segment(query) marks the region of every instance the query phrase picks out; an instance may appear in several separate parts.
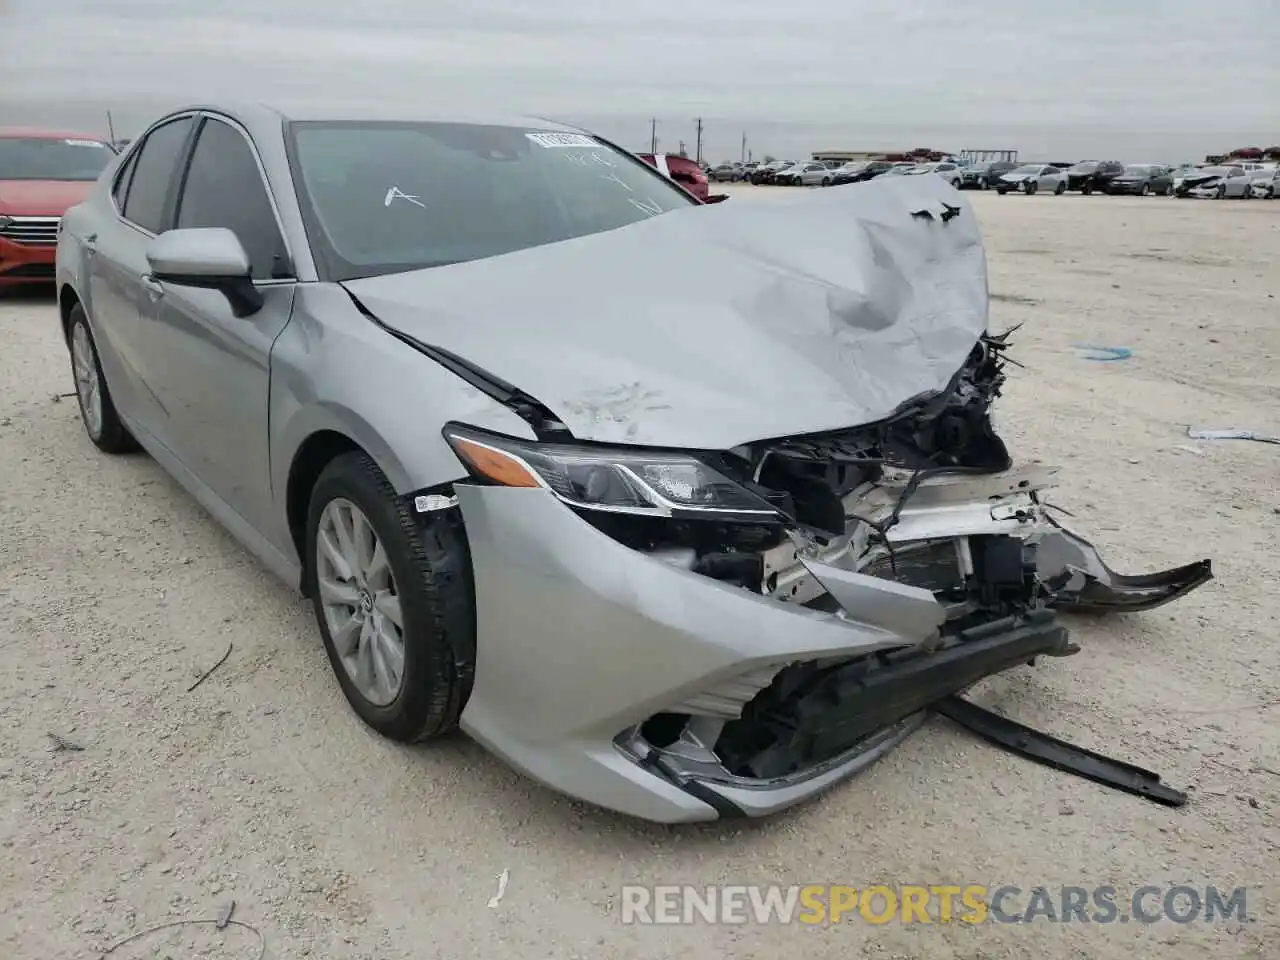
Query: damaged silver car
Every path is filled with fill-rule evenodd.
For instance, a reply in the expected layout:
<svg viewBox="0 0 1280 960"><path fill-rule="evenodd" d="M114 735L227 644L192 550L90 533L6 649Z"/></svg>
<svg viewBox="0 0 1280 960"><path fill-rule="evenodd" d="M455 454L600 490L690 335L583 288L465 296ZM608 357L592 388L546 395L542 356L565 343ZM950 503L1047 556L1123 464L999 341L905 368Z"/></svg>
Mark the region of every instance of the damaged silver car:
<svg viewBox="0 0 1280 960"><path fill-rule="evenodd" d="M506 761L561 792L651 821L692 821L777 812L853 774L906 737L938 703L999 670L1075 651L1054 609L1143 610L1176 598L1210 578L1207 561L1148 576L1120 576L1047 512L1053 470L1015 465L989 416L1005 380L1008 337L989 333L985 252L971 208L938 177L903 177L758 204L701 205L634 156L595 136L535 119L286 112L257 107L178 110L149 128L61 225L57 257L58 300L86 433L110 454L143 446L270 569L310 598L337 680L358 716L386 737L417 742L459 727Z"/></svg>

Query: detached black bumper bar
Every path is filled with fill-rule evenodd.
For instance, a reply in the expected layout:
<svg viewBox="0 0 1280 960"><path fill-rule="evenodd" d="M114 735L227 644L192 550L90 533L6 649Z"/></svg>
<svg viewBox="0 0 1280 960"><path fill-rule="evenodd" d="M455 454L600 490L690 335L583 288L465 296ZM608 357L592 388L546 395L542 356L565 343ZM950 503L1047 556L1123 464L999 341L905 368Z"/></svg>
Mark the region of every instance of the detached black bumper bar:
<svg viewBox="0 0 1280 960"><path fill-rule="evenodd" d="M913 646L851 664L822 668L810 663L787 668L746 707L741 718L725 725L715 749L728 769L740 776L768 779L797 773L851 751L869 737L987 677L1043 656L1066 656L1077 651L1050 610L1040 610L1023 617L1009 617L973 628L950 638L950 645L932 652Z"/></svg>
<svg viewBox="0 0 1280 960"><path fill-rule="evenodd" d="M1159 775L1140 767L1113 759L1058 739L986 710L958 696L951 696L933 706L935 711L986 740L1036 762L1149 800L1163 806L1180 807L1188 802L1187 794L1163 784Z"/></svg>

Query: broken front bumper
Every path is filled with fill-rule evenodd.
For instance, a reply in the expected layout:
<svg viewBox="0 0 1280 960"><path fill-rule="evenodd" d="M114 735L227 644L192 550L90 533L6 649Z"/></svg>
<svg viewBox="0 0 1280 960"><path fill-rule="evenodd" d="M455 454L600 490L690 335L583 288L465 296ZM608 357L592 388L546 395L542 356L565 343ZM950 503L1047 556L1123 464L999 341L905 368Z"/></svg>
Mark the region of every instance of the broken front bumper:
<svg viewBox="0 0 1280 960"><path fill-rule="evenodd" d="M866 522L851 522L849 535L820 545L799 535L764 556L767 588L760 594L694 573L669 557L643 553L611 539L542 489L458 485L475 573L478 639L474 688L460 720L465 731L515 767L565 794L645 819L671 822L769 814L803 800L864 768L918 728L931 704L992 674L1043 655L1071 654L1065 631L1044 608L985 618L968 603L949 598L944 583L979 575L999 557L1033 557L1037 576L1055 590L1054 603L1105 609L1141 609L1174 599L1210 577L1207 562L1150 577L1122 578L1107 569L1089 544L1050 521L1034 493L1053 482L1050 471L1012 471L992 476L937 476L918 484L882 543L869 543ZM903 490L887 483L849 495L847 513L869 519L893 510Z"/></svg>

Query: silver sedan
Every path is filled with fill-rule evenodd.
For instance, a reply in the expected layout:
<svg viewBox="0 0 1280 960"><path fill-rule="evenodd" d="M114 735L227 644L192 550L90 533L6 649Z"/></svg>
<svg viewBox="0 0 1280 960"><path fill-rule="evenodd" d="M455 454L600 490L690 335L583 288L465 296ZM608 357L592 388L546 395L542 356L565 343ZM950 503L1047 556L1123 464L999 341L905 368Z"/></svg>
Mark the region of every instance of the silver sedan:
<svg viewBox="0 0 1280 960"><path fill-rule="evenodd" d="M1067 175L1063 169L1050 165L1032 164L1016 168L1001 176L996 182L996 191L1002 195L1012 191L1019 192L1031 195L1041 191L1061 195L1067 190Z"/></svg>
<svg viewBox="0 0 1280 960"><path fill-rule="evenodd" d="M375 731L401 741L429 740L457 726L526 774L572 796L653 821L687 821L779 811L852 775L919 728L931 705L993 673L1075 651L1053 608L1142 609L1176 598L1209 578L1206 562L1134 579L1113 573L1085 540L1059 526L1043 507L1053 471L1013 464L988 415L1004 379L1005 337L988 335L985 261L975 215L939 177L897 177L856 190L800 193L765 204L703 205L637 158L585 132L538 120L485 116L449 122L407 110L282 112L258 107L182 109L156 122L63 220L57 251L58 303L85 432L100 451L118 455L141 445L269 569L309 598L336 679L352 708Z"/></svg>

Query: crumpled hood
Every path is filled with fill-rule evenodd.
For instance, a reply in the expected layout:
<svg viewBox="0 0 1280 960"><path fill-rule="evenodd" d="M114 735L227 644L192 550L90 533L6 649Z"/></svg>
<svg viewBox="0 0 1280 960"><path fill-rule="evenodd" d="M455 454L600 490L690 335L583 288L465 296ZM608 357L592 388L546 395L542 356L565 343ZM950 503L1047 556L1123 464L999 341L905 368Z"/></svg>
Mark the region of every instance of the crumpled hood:
<svg viewBox="0 0 1280 960"><path fill-rule="evenodd" d="M850 427L882 419L909 399L945 388L987 326L988 298L985 256L973 210L941 177L909 177L753 202L691 207L613 231L457 265L357 280L344 284L379 321L419 341L451 351L534 397L560 417L576 437L593 441L724 450L750 441Z"/></svg>
<svg viewBox="0 0 1280 960"><path fill-rule="evenodd" d="M83 201L95 185L94 181L0 180L0 214L40 216L61 216L71 207Z"/></svg>

